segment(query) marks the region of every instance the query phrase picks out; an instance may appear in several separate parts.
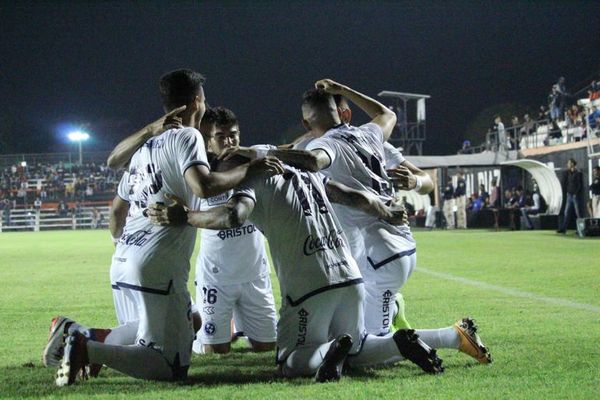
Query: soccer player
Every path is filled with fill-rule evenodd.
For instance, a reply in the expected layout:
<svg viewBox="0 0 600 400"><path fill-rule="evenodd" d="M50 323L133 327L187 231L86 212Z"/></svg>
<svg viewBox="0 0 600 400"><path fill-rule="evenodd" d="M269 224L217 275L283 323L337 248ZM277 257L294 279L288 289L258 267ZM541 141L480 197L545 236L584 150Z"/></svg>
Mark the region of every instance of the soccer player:
<svg viewBox="0 0 600 400"><path fill-rule="evenodd" d="M276 330L276 313L263 234L248 220L243 226L218 231L203 229L201 233L201 245L196 264L196 300L203 324L197 342L204 344L204 352L229 353L231 345L231 320L234 316L236 329L242 328L254 351L267 351L275 348ZM239 146L240 140L240 130L237 118L231 110L220 107L209 109L210 115L210 123L205 122L205 137L209 137L208 146L214 154L219 154L229 148ZM207 210L227 203L233 192L229 191L216 196L201 200L200 210ZM211 162L211 168L215 170L220 162L216 157Z"/></svg>
<svg viewBox="0 0 600 400"><path fill-rule="evenodd" d="M373 366L397 361L406 357L430 373L441 373L443 369L435 351L419 340L412 330L403 330L381 337L365 334L363 322L363 308L364 284L359 270L349 251L346 237L332 209L329 198L360 208L377 218L382 218L390 223L398 223L398 213L394 213L376 197L364 194L327 180L321 175L286 167L285 174L268 178L258 177L237 188L226 204L206 211L188 211L187 223L196 227L212 229L231 229L241 226L249 219L259 227L269 241L274 264L281 288L281 301L280 318L277 328L277 362L284 377L313 376L320 382L340 379L342 364L347 360L351 366ZM169 223L168 212L162 204L150 208L149 214L157 224ZM404 221L405 215L401 213L400 221Z"/></svg>
<svg viewBox="0 0 600 400"><path fill-rule="evenodd" d="M258 163L247 163L223 173L210 172L202 137L194 127L198 112L204 114L203 76L195 71L183 69L170 72L160 79L160 90L164 106L167 111L186 106L179 114L185 128L168 130L158 135L149 126L121 142L112 154L113 165L129 162L128 171L127 192L118 194L130 204L126 225L118 242L113 262L126 264L121 280L115 283L138 308L138 318L135 345L111 345L87 339L78 329L67 329L63 355L55 383L60 386L74 384L77 375L88 364L104 364L135 378L159 380L180 380L187 376L194 334L191 321L191 302L187 287L189 260L194 246L196 230L190 226L156 227L146 217L148 203L165 201L163 194L169 193L183 199L190 204L195 204L197 197L211 197L238 185L245 179L255 174L282 172L281 165L269 157ZM63 335L58 329L49 342L59 342L55 338Z"/></svg>
<svg viewBox="0 0 600 400"><path fill-rule="evenodd" d="M396 161L400 165L387 171L384 144L390 136L396 120L394 113L377 101L338 83L327 79L316 82L316 88L305 93L302 106L303 124L309 132L295 142L295 149L270 149L267 154L276 156L286 163L300 166L313 171L319 170L332 179L356 190L366 191L389 203L393 198L391 180L402 190L414 190L421 194L428 194L433 188L433 183L427 174L397 155ZM351 252L358 264L365 282L365 325L368 333L382 336L389 332L395 314L402 317L403 313L397 314L396 296L416 266L416 244L407 224L400 226L393 226L364 212L342 204L334 204L334 208L350 244ZM425 342L436 348L444 347L455 348L470 355L482 363L489 363L492 359L477 334L477 328L471 318L464 318L452 326L440 329L417 330ZM333 95L338 95L350 100L369 115L371 122L357 128L343 123L342 118L349 121L351 115L347 106L344 110L336 105ZM243 149L229 152L254 157L257 153ZM400 317L400 325L407 326L406 320Z"/></svg>

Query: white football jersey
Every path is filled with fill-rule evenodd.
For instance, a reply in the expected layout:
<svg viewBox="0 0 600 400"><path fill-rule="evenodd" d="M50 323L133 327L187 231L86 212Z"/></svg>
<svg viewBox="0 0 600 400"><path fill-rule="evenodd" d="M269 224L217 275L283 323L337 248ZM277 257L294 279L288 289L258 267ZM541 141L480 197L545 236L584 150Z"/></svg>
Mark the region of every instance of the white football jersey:
<svg viewBox="0 0 600 400"><path fill-rule="evenodd" d="M198 208L197 199L185 181L184 174L188 167L199 164L208 166L206 154L202 137L195 128L171 129L149 140L135 152L130 162L129 167L119 186L118 195L131 204L123 233L118 242L113 261L124 262L139 269L143 275L144 285L155 290L169 290L163 285L170 280L187 280L189 272L189 262L195 242L196 228L187 225L174 227L170 226L162 227L153 225L144 213L148 205L154 202L164 201L164 194L168 193L183 199L191 208Z"/></svg>
<svg viewBox="0 0 600 400"><path fill-rule="evenodd" d="M377 195L385 202L392 198L392 186L385 170L385 161L383 144L384 140L383 133L380 127L372 122L359 127L343 124L337 126L327 131L323 136L314 139L306 146L306 150L322 149L330 156L331 164L321 172L330 178L354 189L368 191Z"/></svg>
<svg viewBox="0 0 600 400"><path fill-rule="evenodd" d="M261 230L268 239L274 264L280 284L282 298L287 299L288 303L294 306L317 294L330 289L362 282L362 278L355 262L350 254L344 233L325 194L324 183L325 177L320 174L305 172L286 166L284 174L268 178L258 177L235 190L233 196L247 196L256 203L250 218Z"/></svg>
<svg viewBox="0 0 600 400"><path fill-rule="evenodd" d="M383 145L384 147L384 151L385 165L386 169L394 168L394 167L398 166L403 163L405 159L403 155L399 150L386 141Z"/></svg>
<svg viewBox="0 0 600 400"><path fill-rule="evenodd" d="M197 282L225 285L250 282L269 273L264 238L262 234L252 222L248 221L239 228L219 230L201 229L201 245L196 264L196 278ZM214 207L225 205L233 194L232 190L217 196L200 200L200 210L205 211Z"/></svg>

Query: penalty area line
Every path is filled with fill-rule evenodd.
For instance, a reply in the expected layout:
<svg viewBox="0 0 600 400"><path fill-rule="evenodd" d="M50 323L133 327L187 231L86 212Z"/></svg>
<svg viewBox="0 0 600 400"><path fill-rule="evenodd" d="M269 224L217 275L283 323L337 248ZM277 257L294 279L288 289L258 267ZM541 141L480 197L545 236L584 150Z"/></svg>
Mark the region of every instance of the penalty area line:
<svg viewBox="0 0 600 400"><path fill-rule="evenodd" d="M464 284L482 289L485 289L501 293L514 297L529 299L556 305L598 313L600 313L600 307L589 304L575 302L560 298L545 296L510 288L489 284L481 281L473 280L445 273L438 272L427 269L428 268L417 267L415 270L424 274L447 280Z"/></svg>

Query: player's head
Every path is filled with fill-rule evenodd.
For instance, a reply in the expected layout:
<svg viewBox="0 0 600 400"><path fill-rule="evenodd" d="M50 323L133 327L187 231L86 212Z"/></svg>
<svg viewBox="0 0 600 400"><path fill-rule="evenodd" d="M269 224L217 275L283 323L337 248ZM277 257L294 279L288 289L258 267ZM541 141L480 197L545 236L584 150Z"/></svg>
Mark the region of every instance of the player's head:
<svg viewBox="0 0 600 400"><path fill-rule="evenodd" d="M216 107L211 109L214 114L213 133L210 144L211 150L218 154L227 148L239 146L240 142L240 135L239 124L236 115L229 109L222 107Z"/></svg>
<svg viewBox="0 0 600 400"><path fill-rule="evenodd" d="M197 113L200 114L199 118L201 118L205 110L205 98L202 86L206 80L203 75L195 71L188 69L179 69L167 73L160 78L159 87L164 109L168 112L178 107L187 106L183 114L195 117Z"/></svg>
<svg viewBox="0 0 600 400"><path fill-rule="evenodd" d="M337 108L338 114L342 123L348 124L351 122L352 116L352 111L346 98L338 94L333 95Z"/></svg>
<svg viewBox="0 0 600 400"><path fill-rule="evenodd" d="M333 96L321 89L312 89L305 92L303 96L302 104L303 124L307 130L320 131L324 132L330 129L336 125L340 124L340 118L338 114L337 109Z"/></svg>

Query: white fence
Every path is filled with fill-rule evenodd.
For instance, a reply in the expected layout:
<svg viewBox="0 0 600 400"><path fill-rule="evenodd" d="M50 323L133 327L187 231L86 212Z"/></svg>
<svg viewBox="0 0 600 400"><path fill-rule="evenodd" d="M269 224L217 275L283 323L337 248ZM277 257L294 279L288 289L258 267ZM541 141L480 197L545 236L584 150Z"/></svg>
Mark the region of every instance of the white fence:
<svg viewBox="0 0 600 400"><path fill-rule="evenodd" d="M59 215L54 209L45 209L37 210L33 209L17 210L4 210L0 211L0 232L17 231L32 231L70 229L92 229L107 228L108 224L109 206L99 206L95 208L100 212L97 218L93 217L93 211L94 207L84 207L77 213L70 213L67 215Z"/></svg>

